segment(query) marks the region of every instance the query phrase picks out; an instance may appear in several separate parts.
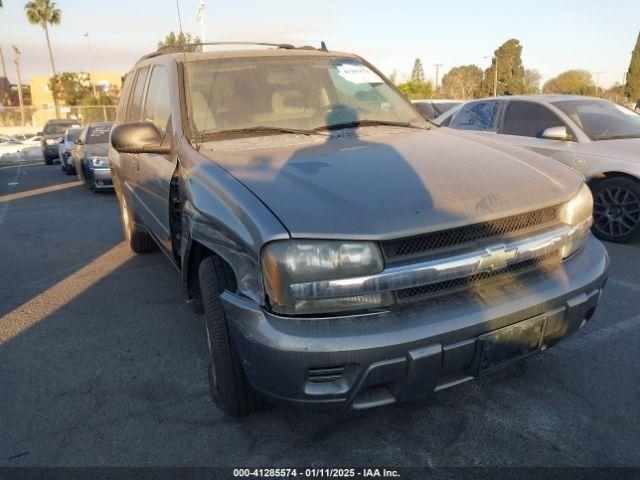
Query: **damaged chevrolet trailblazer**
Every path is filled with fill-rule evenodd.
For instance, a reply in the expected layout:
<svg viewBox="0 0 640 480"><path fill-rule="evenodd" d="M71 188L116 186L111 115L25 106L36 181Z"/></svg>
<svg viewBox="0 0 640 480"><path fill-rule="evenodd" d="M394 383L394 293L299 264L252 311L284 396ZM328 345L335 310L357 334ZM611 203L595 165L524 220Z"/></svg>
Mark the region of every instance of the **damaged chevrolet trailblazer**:
<svg viewBox="0 0 640 480"><path fill-rule="evenodd" d="M254 412L263 400L308 406L362 409L414 399L490 372L543 350L574 333L592 317L607 278L608 258L605 249L590 233L593 199L580 174L550 159L485 138L429 124L379 71L356 55L281 45L274 48L196 52L159 51L142 58L126 76L115 126L111 132L110 163L127 241L134 252L143 253L159 247L181 273L189 303L204 316L210 351L210 387L215 404L232 416Z"/></svg>

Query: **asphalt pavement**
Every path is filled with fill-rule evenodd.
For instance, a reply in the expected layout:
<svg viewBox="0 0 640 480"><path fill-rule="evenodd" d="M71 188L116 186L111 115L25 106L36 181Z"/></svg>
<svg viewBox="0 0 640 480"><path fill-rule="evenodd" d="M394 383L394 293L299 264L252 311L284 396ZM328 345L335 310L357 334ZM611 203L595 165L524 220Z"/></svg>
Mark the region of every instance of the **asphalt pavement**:
<svg viewBox="0 0 640 480"><path fill-rule="evenodd" d="M207 381L207 346L202 318L190 312L184 302L179 276L160 252L137 256L125 248L115 195L91 192L55 165L0 165L0 466L324 466L640 466L640 244L622 245L606 244L612 260L611 276L597 314L580 333L561 345L499 373L435 394L420 402L343 415L274 408L247 418L231 419L219 411L210 400Z"/></svg>

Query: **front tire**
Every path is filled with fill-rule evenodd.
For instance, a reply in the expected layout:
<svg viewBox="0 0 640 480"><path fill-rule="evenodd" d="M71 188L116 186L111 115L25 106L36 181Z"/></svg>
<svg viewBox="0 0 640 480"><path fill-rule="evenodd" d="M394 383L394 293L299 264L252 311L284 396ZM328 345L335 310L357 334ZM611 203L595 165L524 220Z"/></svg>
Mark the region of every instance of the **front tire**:
<svg viewBox="0 0 640 480"><path fill-rule="evenodd" d="M626 177L613 177L598 182L592 189L594 200L594 221L592 230L595 236L603 240L619 243L627 243L640 237L640 182Z"/></svg>
<svg viewBox="0 0 640 480"><path fill-rule="evenodd" d="M155 250L157 246L151 235L146 232L139 230L135 225L132 214L123 195L119 194L119 201L121 216L125 238L125 240L133 252L137 254L144 254Z"/></svg>
<svg viewBox="0 0 640 480"><path fill-rule="evenodd" d="M47 165L53 165L53 159L49 157L45 156L44 158L46 166Z"/></svg>
<svg viewBox="0 0 640 480"><path fill-rule="evenodd" d="M213 400L219 408L227 414L234 417L248 415L254 413L260 409L262 405L261 400L249 384L244 373L240 359L237 353L228 329L228 323L219 297L225 290L228 283L228 275L221 260L217 257L213 256L204 259L201 263L199 269L199 282L208 340L210 356L209 378L210 392Z"/></svg>
<svg viewBox="0 0 640 480"><path fill-rule="evenodd" d="M68 163L65 167L65 172L66 170L67 175L73 175L77 172L75 172L75 168L69 164Z"/></svg>

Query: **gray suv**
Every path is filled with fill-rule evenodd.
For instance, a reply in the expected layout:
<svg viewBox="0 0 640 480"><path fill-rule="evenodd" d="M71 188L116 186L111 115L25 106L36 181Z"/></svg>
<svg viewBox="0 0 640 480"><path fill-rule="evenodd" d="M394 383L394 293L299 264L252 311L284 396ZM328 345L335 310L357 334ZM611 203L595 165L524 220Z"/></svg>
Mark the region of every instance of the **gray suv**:
<svg viewBox="0 0 640 480"><path fill-rule="evenodd" d="M159 246L181 274L188 302L204 316L210 352L210 389L215 403L231 416L253 413L265 398L272 402L343 409L363 409L414 399L488 373L546 349L575 332L592 317L607 278L608 258L603 246L590 234L592 197L580 174L550 159L478 136L430 125L377 69L353 54L280 45L268 50L233 50L198 53L160 51L142 58L126 76L108 156L127 241L134 252L145 253Z"/></svg>

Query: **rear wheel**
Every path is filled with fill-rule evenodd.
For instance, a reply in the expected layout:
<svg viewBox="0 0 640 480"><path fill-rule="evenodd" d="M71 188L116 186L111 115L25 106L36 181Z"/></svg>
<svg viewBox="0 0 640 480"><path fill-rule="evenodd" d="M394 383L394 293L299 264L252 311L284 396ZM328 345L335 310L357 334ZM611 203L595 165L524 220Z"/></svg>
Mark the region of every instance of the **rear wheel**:
<svg viewBox="0 0 640 480"><path fill-rule="evenodd" d="M608 241L623 243L631 241L640 236L640 182L624 177L613 177L598 182L592 189L594 200L594 215L593 232L598 238Z"/></svg>
<svg viewBox="0 0 640 480"><path fill-rule="evenodd" d="M69 175L73 175L77 172L75 172L75 168L72 165L68 164L65 166L65 170L68 176Z"/></svg>
<svg viewBox="0 0 640 480"><path fill-rule="evenodd" d="M155 250L158 247L152 237L147 233L138 229L133 221L132 214L126 201L123 195L119 195L119 202L125 239L132 251L138 254L148 253Z"/></svg>
<svg viewBox="0 0 640 480"><path fill-rule="evenodd" d="M47 165L53 165L53 159L49 157L45 156L44 158L46 166Z"/></svg>
<svg viewBox="0 0 640 480"><path fill-rule="evenodd" d="M213 400L220 409L230 416L242 416L254 413L262 407L262 402L248 382L244 373L240 359L237 353L228 329L228 323L219 297L225 290L229 282L228 275L223 263L218 257L213 256L204 259L201 263L199 269L199 283L202 299L210 356L209 378L210 392Z"/></svg>

